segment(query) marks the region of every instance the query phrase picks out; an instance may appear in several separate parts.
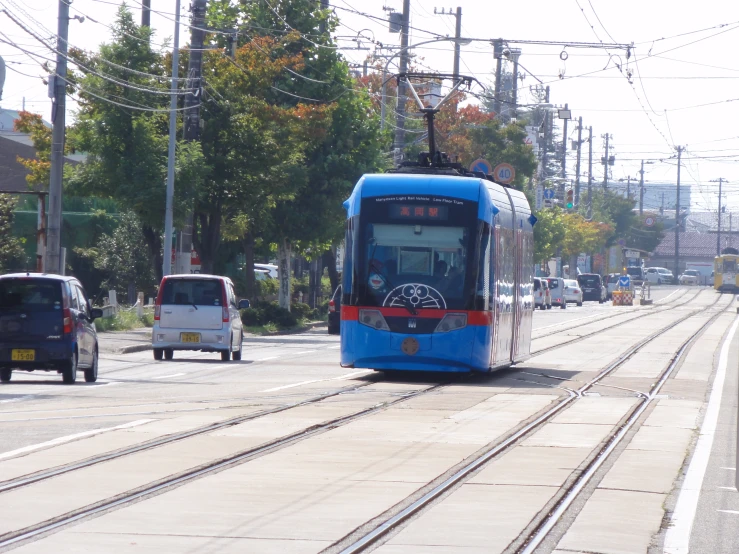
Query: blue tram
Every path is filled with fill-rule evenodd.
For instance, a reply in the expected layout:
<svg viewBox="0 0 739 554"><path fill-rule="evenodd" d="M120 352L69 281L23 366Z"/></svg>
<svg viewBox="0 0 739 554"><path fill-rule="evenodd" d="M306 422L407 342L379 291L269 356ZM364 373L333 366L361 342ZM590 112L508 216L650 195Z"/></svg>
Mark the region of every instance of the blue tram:
<svg viewBox="0 0 739 554"><path fill-rule="evenodd" d="M533 216L526 198L522 192L496 184L481 174L450 172L400 172L364 175L344 205L347 211L341 318L341 364L345 367L391 370L454 372L486 372L522 361L529 356L534 305L533 288Z"/></svg>

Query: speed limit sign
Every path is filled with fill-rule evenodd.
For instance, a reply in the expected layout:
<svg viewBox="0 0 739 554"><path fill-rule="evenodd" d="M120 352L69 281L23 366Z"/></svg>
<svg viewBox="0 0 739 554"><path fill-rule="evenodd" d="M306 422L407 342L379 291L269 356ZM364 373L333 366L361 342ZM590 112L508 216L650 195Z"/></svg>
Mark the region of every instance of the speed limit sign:
<svg viewBox="0 0 739 554"><path fill-rule="evenodd" d="M494 168L493 172L493 176L494 180L500 183L505 184L510 184L514 180L515 176L515 171L512 165L505 163L500 163Z"/></svg>
<svg viewBox="0 0 739 554"><path fill-rule="evenodd" d="M654 225L655 223L655 218L651 216L649 216L645 218L644 222L645 226L650 227Z"/></svg>

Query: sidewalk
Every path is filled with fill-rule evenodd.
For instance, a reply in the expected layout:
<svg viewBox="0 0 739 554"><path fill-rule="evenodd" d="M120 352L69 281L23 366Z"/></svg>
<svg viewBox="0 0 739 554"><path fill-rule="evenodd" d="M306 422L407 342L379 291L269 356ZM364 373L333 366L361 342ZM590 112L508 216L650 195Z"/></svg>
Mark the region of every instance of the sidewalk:
<svg viewBox="0 0 739 554"><path fill-rule="evenodd" d="M127 331L118 331L98 332L99 344L99 352L102 354L123 354L146 351L151 349L151 328L140 328ZM244 333L244 337L260 337L303 333L322 326L327 326L327 323L323 321L308 323L305 328L295 331L286 331L268 335L256 335L248 333Z"/></svg>

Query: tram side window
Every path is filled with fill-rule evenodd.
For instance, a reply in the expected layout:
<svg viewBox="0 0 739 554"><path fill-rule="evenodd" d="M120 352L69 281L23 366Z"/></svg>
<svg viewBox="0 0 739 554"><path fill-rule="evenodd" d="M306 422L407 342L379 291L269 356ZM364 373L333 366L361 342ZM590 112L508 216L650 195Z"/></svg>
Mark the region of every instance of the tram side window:
<svg viewBox="0 0 739 554"><path fill-rule="evenodd" d="M478 275L476 308L486 310L490 309L490 284L492 272L491 269L491 226L485 222L481 222L481 226L480 247L479 252Z"/></svg>
<svg viewBox="0 0 739 554"><path fill-rule="evenodd" d="M342 283L343 294L342 303L348 305L352 304L351 298L355 293L353 286L355 266L354 261L356 259L354 250L356 242L354 236L357 230L357 215L347 220L346 225L344 260Z"/></svg>

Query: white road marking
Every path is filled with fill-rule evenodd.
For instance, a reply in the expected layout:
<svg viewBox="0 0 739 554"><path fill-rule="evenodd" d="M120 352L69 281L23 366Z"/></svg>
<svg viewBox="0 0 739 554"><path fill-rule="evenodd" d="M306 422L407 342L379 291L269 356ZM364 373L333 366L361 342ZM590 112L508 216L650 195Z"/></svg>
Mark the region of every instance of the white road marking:
<svg viewBox="0 0 739 554"><path fill-rule="evenodd" d="M724 490L737 491L736 487L728 487L720 486L717 488Z"/></svg>
<svg viewBox="0 0 739 554"><path fill-rule="evenodd" d="M718 512L730 514L739 515L739 511L731 510L717 510Z"/></svg>
<svg viewBox="0 0 739 554"><path fill-rule="evenodd" d="M329 349L337 349L341 347L342 346L338 345L336 346L331 346L327 348Z"/></svg>
<svg viewBox="0 0 739 554"><path fill-rule="evenodd" d="M22 401L31 398L35 397L37 395L25 395L20 397L3 400L0 400L0 404L7 403L12 403Z"/></svg>
<svg viewBox="0 0 739 554"><path fill-rule="evenodd" d="M173 374L157 377L151 378L155 380L164 379L168 378L182 376L187 374L185 373L175 373L177 374Z"/></svg>
<svg viewBox="0 0 739 554"><path fill-rule="evenodd" d="M363 370L361 371L355 372L332 378L311 380L273 388L260 391L258 392L271 392L298 387L304 385L320 382L338 380L342 380L350 378L357 375L368 373L374 370Z"/></svg>
<svg viewBox="0 0 739 554"><path fill-rule="evenodd" d="M255 360L253 361L257 362L269 360L277 359L280 357L278 356L274 356L272 357L268 357Z"/></svg>
<svg viewBox="0 0 739 554"><path fill-rule="evenodd" d="M12 457L29 452L48 447L66 443L77 439L95 435L110 431L124 429L138 426L157 420L151 419L143 419L112 427L96 429L75 434L61 437L45 442L27 446L11 451L0 454L0 460Z"/></svg>
<svg viewBox="0 0 739 554"><path fill-rule="evenodd" d="M293 353L296 355L305 354L315 352L318 350L307 350L309 351L304 351Z"/></svg>
<svg viewBox="0 0 739 554"><path fill-rule="evenodd" d="M717 370L704 420L700 432L699 438L677 501L671 520L671 525L666 533L664 550L665 554L685 554L689 552L690 537L700 495L711 452L719 415L728 362L730 346L739 325L739 319L735 319L721 348Z"/></svg>
<svg viewBox="0 0 739 554"><path fill-rule="evenodd" d="M736 471L736 468L725 467L721 467L721 469L733 471Z"/></svg>

